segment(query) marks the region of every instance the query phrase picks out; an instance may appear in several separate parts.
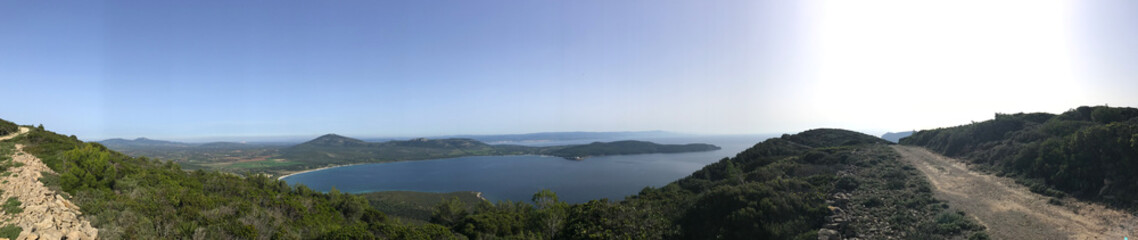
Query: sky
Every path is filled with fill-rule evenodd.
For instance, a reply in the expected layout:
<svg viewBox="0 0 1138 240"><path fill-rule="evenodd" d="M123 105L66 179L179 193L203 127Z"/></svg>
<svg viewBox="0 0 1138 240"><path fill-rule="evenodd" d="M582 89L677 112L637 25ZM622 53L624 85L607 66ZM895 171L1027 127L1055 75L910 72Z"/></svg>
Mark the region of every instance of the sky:
<svg viewBox="0 0 1138 240"><path fill-rule="evenodd" d="M1138 106L1138 4L1133 1L880 1L658 1L577 1L163 1L0 1L0 104L0 117L20 124L43 125L50 130L88 140L142 137L189 141L267 139L336 133L357 137L495 134L565 131L632 131L655 130L710 134L751 134L792 133L819 127L844 128L873 134L959 125L993 118L995 112L1061 112L1082 105Z"/></svg>

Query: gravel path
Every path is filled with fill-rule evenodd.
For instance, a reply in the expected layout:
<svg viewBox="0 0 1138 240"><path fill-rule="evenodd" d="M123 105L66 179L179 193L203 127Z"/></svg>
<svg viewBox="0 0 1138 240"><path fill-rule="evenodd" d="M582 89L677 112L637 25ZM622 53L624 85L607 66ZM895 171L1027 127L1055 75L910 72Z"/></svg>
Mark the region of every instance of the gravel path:
<svg viewBox="0 0 1138 240"><path fill-rule="evenodd" d="M942 156L919 147L894 145L893 148L902 156L903 160L911 164L926 175L935 187L934 196L950 205L965 211L987 227L990 235L993 239L1122 239L1126 237L1138 238L1138 218L1125 212L1109 209L1097 204L1080 202L1072 199L1064 199L1062 207L1048 203L1049 198L1029 191L1026 187L1015 183L1012 179L974 172L960 161Z"/></svg>

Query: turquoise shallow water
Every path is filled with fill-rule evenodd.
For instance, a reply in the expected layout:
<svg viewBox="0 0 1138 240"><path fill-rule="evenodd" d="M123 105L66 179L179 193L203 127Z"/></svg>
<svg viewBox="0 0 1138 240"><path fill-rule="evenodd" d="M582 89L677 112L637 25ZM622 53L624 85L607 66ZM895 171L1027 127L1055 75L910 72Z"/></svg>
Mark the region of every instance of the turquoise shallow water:
<svg viewBox="0 0 1138 240"><path fill-rule="evenodd" d="M648 186L659 187L690 174L706 165L735 154L770 136L718 136L652 139L647 140L662 143L709 143L721 146L722 150L693 153L625 155L589 158L582 161L572 161L557 157L537 156L487 156L355 165L333 168L294 175L283 179L291 184L300 183L319 191L327 191L334 187L344 192L358 193L397 190L435 192L470 191L482 192L484 197L492 201L506 200L517 201L529 201L533 193L547 188L556 192L563 201L579 203L594 199L606 198L617 200L636 193Z"/></svg>

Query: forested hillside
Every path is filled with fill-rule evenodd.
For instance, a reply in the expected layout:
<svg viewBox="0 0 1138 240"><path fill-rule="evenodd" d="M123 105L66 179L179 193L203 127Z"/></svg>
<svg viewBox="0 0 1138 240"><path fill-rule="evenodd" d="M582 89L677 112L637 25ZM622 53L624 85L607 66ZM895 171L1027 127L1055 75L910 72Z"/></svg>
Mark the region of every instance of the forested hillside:
<svg viewBox="0 0 1138 240"><path fill-rule="evenodd" d="M1013 176L1036 192L1057 197L1067 195L1107 203L1113 206L1138 210L1138 176L1134 172L1138 167L1138 109L1125 107L1120 108L1103 106L1090 107L1082 106L1057 115L1045 113L996 114L995 119L955 127L921 131L901 140L902 144L923 146L948 156L966 159L994 172Z"/></svg>

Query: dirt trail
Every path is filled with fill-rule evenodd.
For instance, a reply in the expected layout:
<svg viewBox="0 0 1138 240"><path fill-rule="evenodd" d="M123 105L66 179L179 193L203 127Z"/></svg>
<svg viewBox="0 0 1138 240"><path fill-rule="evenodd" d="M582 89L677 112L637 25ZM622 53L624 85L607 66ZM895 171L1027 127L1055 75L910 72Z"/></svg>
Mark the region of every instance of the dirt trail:
<svg viewBox="0 0 1138 240"><path fill-rule="evenodd" d="M12 133L8 135L4 136L0 136L0 141L2 141L10 139L22 134L26 133L30 131L30 129L26 127L19 127L19 131L16 133Z"/></svg>
<svg viewBox="0 0 1138 240"><path fill-rule="evenodd" d="M903 160L911 164L924 173L935 187L934 196L938 199L947 201L949 205L958 208L975 217L988 228L989 233L993 239L1122 239L1126 237L1138 237L1138 218L1125 212L1109 209L1098 204L1086 203L1070 199L1063 200L1063 206L1048 204L1049 198L1032 192L1008 178L979 173L970 170L960 161L942 156L919 147L896 145L892 147L902 156Z"/></svg>
<svg viewBox="0 0 1138 240"><path fill-rule="evenodd" d="M12 157L12 161L23 164L21 166L8 169L11 174L0 178L0 190L4 190L0 196L0 200L5 200L11 197L18 199L21 203L22 212L8 215L0 210L0 222L7 224L13 224L24 229L16 239L20 240L27 239L96 239L98 235L98 230L92 227L90 223L81 217L80 209L75 205L38 181L41 176L41 172L52 172L52 170L42 163L39 159L32 155L22 151L23 146L16 143L16 150ZM22 128L20 134L27 132L28 128ZM0 139L0 141L10 139L11 135Z"/></svg>

